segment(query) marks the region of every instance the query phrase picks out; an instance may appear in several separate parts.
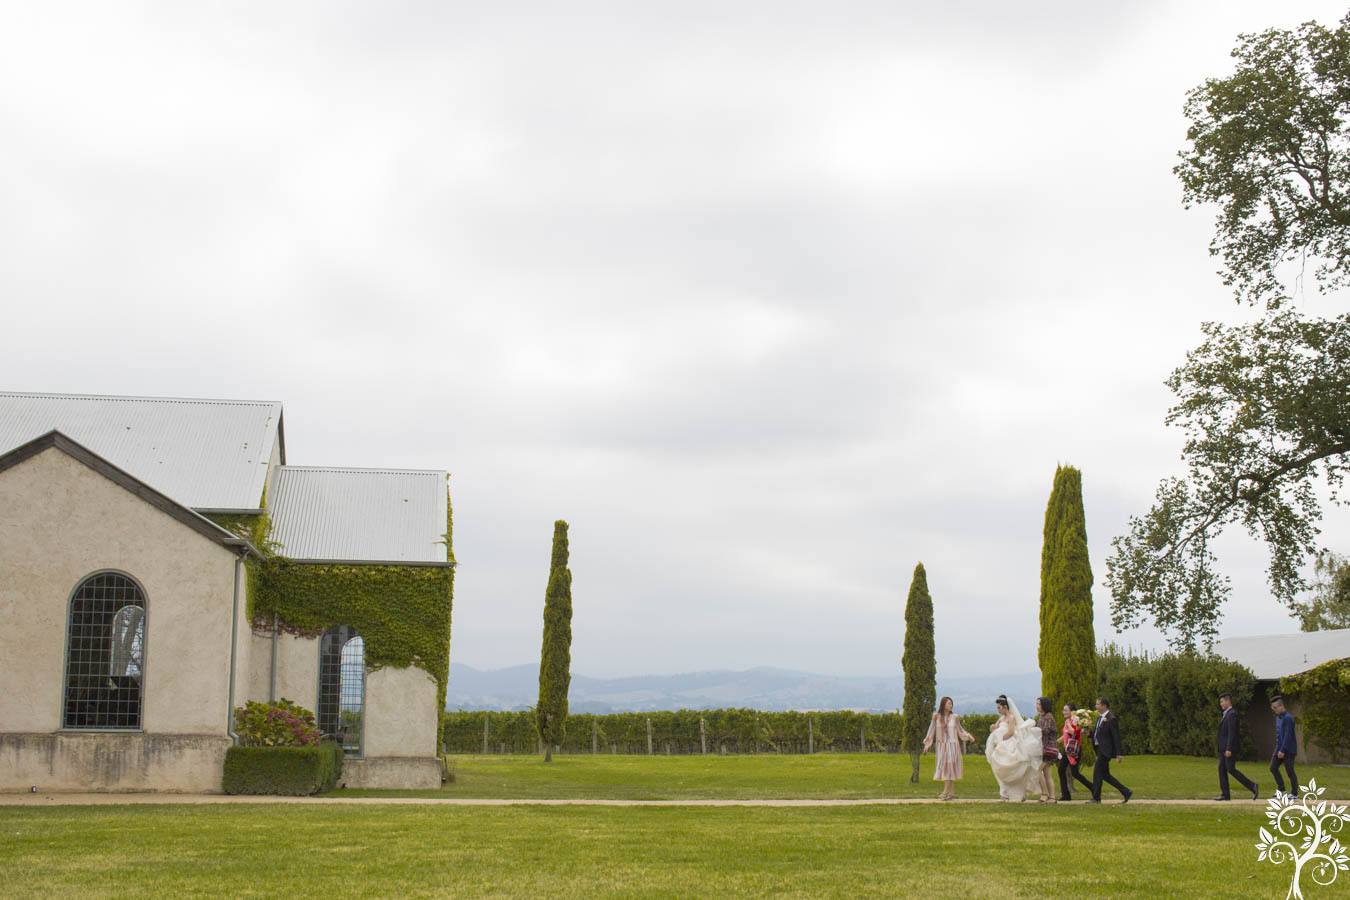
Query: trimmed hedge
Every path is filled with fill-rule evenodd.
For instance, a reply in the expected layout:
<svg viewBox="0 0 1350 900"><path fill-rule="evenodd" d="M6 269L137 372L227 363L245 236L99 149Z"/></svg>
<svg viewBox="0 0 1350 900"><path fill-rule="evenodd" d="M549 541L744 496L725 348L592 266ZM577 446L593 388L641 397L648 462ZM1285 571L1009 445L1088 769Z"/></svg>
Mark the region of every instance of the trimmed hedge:
<svg viewBox="0 0 1350 900"><path fill-rule="evenodd" d="M305 796L332 789L341 775L343 752L341 745L335 742L324 742L317 746L299 747L255 747L233 746L226 750L222 787L224 793L295 796Z"/></svg>
<svg viewBox="0 0 1350 900"><path fill-rule="evenodd" d="M1110 699L1112 712L1118 717L1126 755L1142 753L1216 757L1217 729L1221 714L1217 697L1227 691L1238 714L1240 759L1254 760L1254 746L1247 728L1246 711L1254 695L1255 677L1248 668L1219 656L1194 653L1167 653L1156 656L1127 654L1111 644L1099 653L1099 692Z"/></svg>
<svg viewBox="0 0 1350 900"><path fill-rule="evenodd" d="M901 738L901 716L896 713L875 714L849 711L797 712L770 712L746 709L655 711L648 713L568 714L561 752L590 753L593 733L597 735L600 753L646 754L647 748L647 720L651 720L653 753L697 754L702 752L699 721L703 720L709 754L806 753L813 734L815 752L898 752ZM488 717L488 750L492 753L536 753L538 748L534 714L532 710L493 712L460 710L442 715L442 740L447 753L480 753L483 747L484 717ZM977 739L969 748L980 753L996 715L962 715L963 726Z"/></svg>

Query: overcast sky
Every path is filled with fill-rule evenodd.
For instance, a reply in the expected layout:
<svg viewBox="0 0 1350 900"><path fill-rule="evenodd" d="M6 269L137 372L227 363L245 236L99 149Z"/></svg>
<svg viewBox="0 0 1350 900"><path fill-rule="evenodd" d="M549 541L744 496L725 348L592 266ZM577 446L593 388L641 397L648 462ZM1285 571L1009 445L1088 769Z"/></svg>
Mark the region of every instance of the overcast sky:
<svg viewBox="0 0 1350 900"><path fill-rule="evenodd" d="M451 471L458 559L451 659L485 669L537 661L553 519L571 522L575 672L597 676L773 665L845 675L898 671L905 599L915 561L924 562L935 604L939 676L1035 670L1041 527L1056 463L1082 468L1099 638L1157 647L1153 631L1113 635L1104 578L1110 539L1149 504L1159 477L1178 470L1182 435L1164 427L1167 374L1200 339L1200 321L1239 316L1207 253L1213 211L1183 210L1172 166L1185 138L1184 92L1228 70L1237 33L1343 16L1344 2L878 3L386 3L11 3L0 36L0 389L282 400L291 464L445 468ZM1237 534L1219 548L1235 583L1222 634L1296 631L1264 585L1265 548ZM1350 540L1346 512L1333 511L1326 536Z"/></svg>

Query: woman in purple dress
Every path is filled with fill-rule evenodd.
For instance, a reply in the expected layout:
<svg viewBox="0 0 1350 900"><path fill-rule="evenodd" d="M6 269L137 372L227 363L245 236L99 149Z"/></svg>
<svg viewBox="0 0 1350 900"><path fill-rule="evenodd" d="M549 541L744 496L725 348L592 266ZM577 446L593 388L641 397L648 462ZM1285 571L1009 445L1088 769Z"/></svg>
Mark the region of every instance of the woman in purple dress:
<svg viewBox="0 0 1350 900"><path fill-rule="evenodd" d="M931 745L935 745L936 762L934 780L943 781L944 787L940 800L955 800L953 782L963 777L961 741L973 741L974 737L962 727L959 717L953 711L953 700L949 697L942 697L937 711L933 714L929 729L923 743L923 751L927 751Z"/></svg>

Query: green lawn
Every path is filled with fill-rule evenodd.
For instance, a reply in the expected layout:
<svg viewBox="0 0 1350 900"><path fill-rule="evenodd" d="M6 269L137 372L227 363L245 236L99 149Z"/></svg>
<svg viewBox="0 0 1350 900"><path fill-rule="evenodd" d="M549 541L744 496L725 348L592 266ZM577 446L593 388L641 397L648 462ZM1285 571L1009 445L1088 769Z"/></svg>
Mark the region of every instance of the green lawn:
<svg viewBox="0 0 1350 900"><path fill-rule="evenodd" d="M810 755L704 756L646 756L574 755L556 756L550 764L531 756L455 756L455 781L434 792L337 790L333 796L425 796L482 798L739 799L936 797L942 786L931 780L934 760L930 754L922 759L920 783L909 784L909 758L894 754L821 754ZM1140 756L1113 765L1113 773L1140 798L1209 799L1217 794L1217 761L1197 758ZM965 757L965 779L956 786L959 798L998 798L996 783L983 756ZM1350 801L1350 767L1300 766L1298 775L1305 783L1313 777L1328 790L1325 796ZM1259 784L1265 798L1273 794L1273 780L1264 766L1253 763L1239 767ZM1104 800L1119 799L1109 786L1104 791ZM1248 796L1234 783L1234 798Z"/></svg>
<svg viewBox="0 0 1350 900"><path fill-rule="evenodd" d="M170 897L264 895L359 897L703 897L707 896L876 897L1284 897L1292 869L1256 862L1257 828L1264 823L1261 804L1224 807L975 805L876 806L821 808L482 807L241 804L0 808L0 865L7 897ZM1324 889L1306 886L1336 896L1342 886Z"/></svg>

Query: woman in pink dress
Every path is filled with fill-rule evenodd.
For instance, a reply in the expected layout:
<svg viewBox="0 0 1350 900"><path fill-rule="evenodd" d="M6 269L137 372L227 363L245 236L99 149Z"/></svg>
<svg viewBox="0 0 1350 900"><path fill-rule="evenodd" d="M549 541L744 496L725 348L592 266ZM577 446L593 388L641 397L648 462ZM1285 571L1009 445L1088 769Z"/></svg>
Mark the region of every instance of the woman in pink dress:
<svg viewBox="0 0 1350 900"><path fill-rule="evenodd" d="M940 800L955 800L953 782L963 777L961 741L973 741L974 737L962 727L959 717L953 712L953 700L949 697L942 697L937 711L933 714L929 729L923 743L923 751L927 751L931 745L935 745L936 762L934 780L943 781L944 787Z"/></svg>

